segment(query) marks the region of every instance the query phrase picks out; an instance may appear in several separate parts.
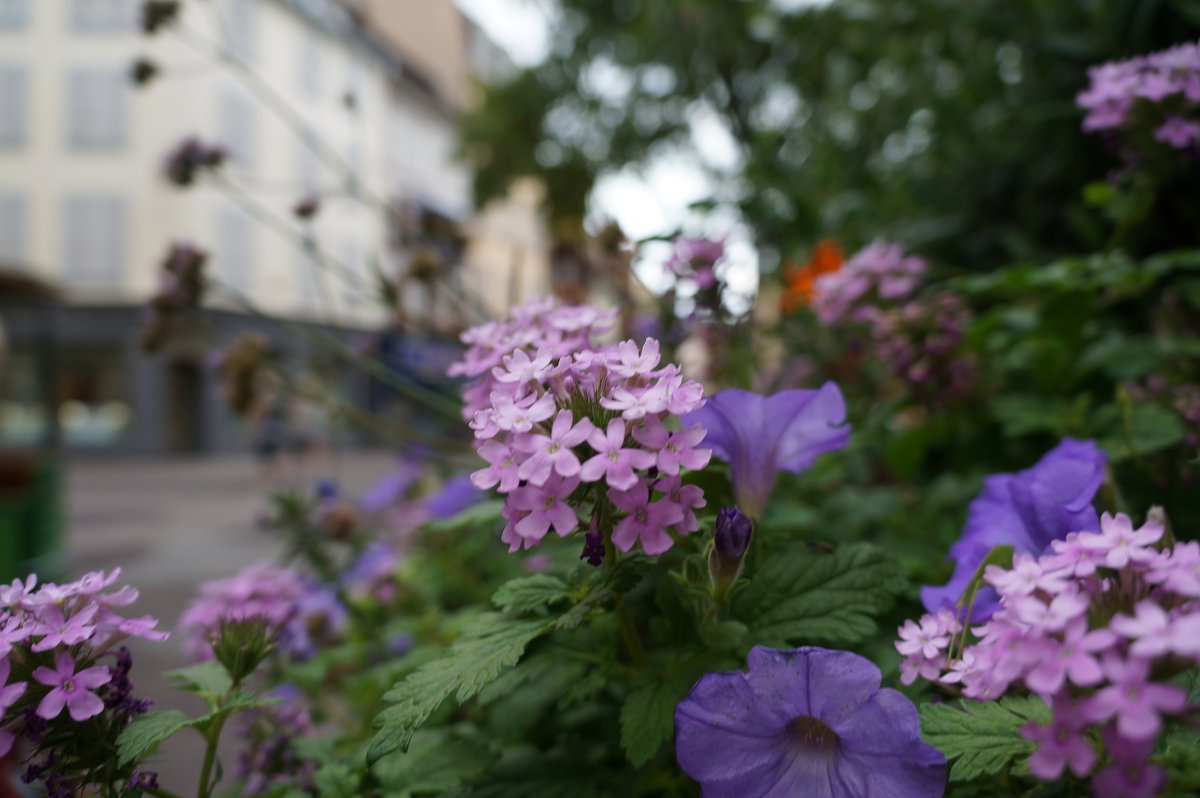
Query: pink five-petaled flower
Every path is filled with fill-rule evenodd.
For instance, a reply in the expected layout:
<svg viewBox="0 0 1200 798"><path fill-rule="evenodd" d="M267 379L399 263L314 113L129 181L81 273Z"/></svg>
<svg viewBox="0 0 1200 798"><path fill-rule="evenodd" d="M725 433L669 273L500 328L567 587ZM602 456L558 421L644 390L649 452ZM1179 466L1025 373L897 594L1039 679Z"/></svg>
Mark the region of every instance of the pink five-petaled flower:
<svg viewBox="0 0 1200 798"><path fill-rule="evenodd" d="M621 411L622 417L628 420L632 421L644 418L649 414L661 413L667 409L668 403L668 397L665 385L658 384L647 388L639 388L632 390L621 387L615 387L611 397L602 397L599 404L607 409Z"/></svg>
<svg viewBox="0 0 1200 798"><path fill-rule="evenodd" d="M1163 525L1153 521L1148 521L1140 528L1134 531L1130 517L1121 513L1114 517L1105 512L1101 518L1101 532L1097 534L1081 534L1078 539L1079 544L1103 555L1105 565L1111 568L1118 569L1124 568L1130 561L1145 562L1156 558L1157 552L1151 546L1163 536Z"/></svg>
<svg viewBox="0 0 1200 798"><path fill-rule="evenodd" d="M28 685L25 681L12 684L7 684L12 664L6 659L0 659L0 718L23 695ZM0 729L0 757L6 756L13 744L15 736L12 732Z"/></svg>
<svg viewBox="0 0 1200 798"><path fill-rule="evenodd" d="M531 359L526 351L517 348L511 355L503 357L503 368L499 367L492 368L492 375L498 382L523 384L531 381L540 382L550 370L551 364L551 356L543 352L537 353L535 357Z"/></svg>
<svg viewBox="0 0 1200 798"><path fill-rule="evenodd" d="M609 423L606 430L595 429L586 440L598 453L583 464L579 475L583 481L592 482L604 477L610 487L620 491L626 491L634 487L638 480L632 469L647 469L655 464L655 457L652 453L639 449L624 448L625 436L625 421L620 418L613 418Z"/></svg>
<svg viewBox="0 0 1200 798"><path fill-rule="evenodd" d="M1064 628L1067 623L1087 612L1089 600L1085 593L1072 591L1059 593L1048 604L1035 597L1026 597L1016 600L1013 605L1014 613L1020 621L1047 631L1056 631Z"/></svg>
<svg viewBox="0 0 1200 798"><path fill-rule="evenodd" d="M90 691L108 683L112 677L108 667L99 665L87 668L76 673L74 660L66 651L60 651L56 654L55 671L43 666L34 671L33 676L36 681L53 689L42 699L36 711L37 715L47 720L57 717L66 705L72 719L79 722L99 714L104 708L103 700Z"/></svg>
<svg viewBox="0 0 1200 798"><path fill-rule="evenodd" d="M91 638L95 632L95 627L91 622L97 611L98 605L92 602L84 609L66 620L58 606L48 605L39 612L39 623L33 628L33 635L44 635L43 639L33 645L32 650L36 652L47 651L60 645L71 646Z"/></svg>
<svg viewBox="0 0 1200 798"><path fill-rule="evenodd" d="M681 534L687 534L699 529L699 522L692 510L707 506L703 491L699 486L688 484L683 484L679 476L670 476L661 479L654 483L654 488L664 495L664 497L679 506L683 516L675 525L676 531Z"/></svg>
<svg viewBox="0 0 1200 798"><path fill-rule="evenodd" d="M615 375L626 378L649 374L656 369L661 359L659 342L653 338L646 338L640 351L635 341L631 340L622 341L618 344L616 355L609 364L609 370Z"/></svg>
<svg viewBox="0 0 1200 798"><path fill-rule="evenodd" d="M1105 749L1112 758L1113 764L1097 772L1092 783L1093 795L1097 798L1152 798L1158 795L1167 778L1162 768L1150 763L1149 758L1155 747L1155 739L1136 740L1124 738L1112 726L1102 729L1102 738Z"/></svg>
<svg viewBox="0 0 1200 798"><path fill-rule="evenodd" d="M529 485L518 488L510 494L510 502L514 509L527 513L514 523L514 530L523 540L540 541L552 526L560 537L566 536L578 526L578 519L575 512L565 501L579 484L579 478L550 477L543 486Z"/></svg>
<svg viewBox="0 0 1200 798"><path fill-rule="evenodd" d="M555 406L552 394L544 394L531 403L526 399L518 400L494 392L492 396L495 409L493 419L496 426L502 430L509 430L520 433L529 432L534 424L548 419L553 414Z"/></svg>
<svg viewBox="0 0 1200 798"><path fill-rule="evenodd" d="M628 552L639 538L645 552L650 555L658 555L670 549L674 542L666 531L668 527L683 520L683 511L680 506L665 498L650 503L650 489L643 481L628 491L608 490L608 496L614 505L629 514L614 527L612 538L613 544L624 552Z"/></svg>
<svg viewBox="0 0 1200 798"><path fill-rule="evenodd" d="M1060 644L1054 643L1054 650L1045 653L1024 679L1031 690L1043 695L1058 693L1067 677L1076 685L1087 686L1098 684L1102 679L1102 671L1094 653L1112 647L1118 638L1109 629L1099 629L1089 632L1086 618L1076 618L1065 627L1065 640Z"/></svg>
<svg viewBox="0 0 1200 798"><path fill-rule="evenodd" d="M671 476L678 475L681 467L699 471L707 465L712 455L712 449L699 449L693 448L705 438L707 432L701 424L695 424L674 432L669 432L656 416L648 416L632 432L633 438L648 449L656 451L656 465L660 473Z"/></svg>
<svg viewBox="0 0 1200 798"><path fill-rule="evenodd" d="M11 616L5 620L0 628L0 659L6 657L11 651L12 645L25 639L33 632L33 627L25 623L23 618L16 616Z"/></svg>
<svg viewBox="0 0 1200 798"><path fill-rule="evenodd" d="M1164 588L1172 592L1193 598L1200 598L1200 542L1190 541L1182 543L1178 543L1168 552L1161 553L1158 559L1152 563L1150 571L1145 576L1146 581L1156 584L1161 583Z"/></svg>
<svg viewBox="0 0 1200 798"><path fill-rule="evenodd" d="M473 472L470 477L472 485L482 490L490 488L499 482L498 492L505 493L513 491L519 484L519 468L516 462L516 456L511 447L493 440L485 442L478 450L478 454L491 465Z"/></svg>
<svg viewBox="0 0 1200 798"><path fill-rule="evenodd" d="M1162 725L1160 714L1178 712L1186 706L1187 694L1181 687L1149 682L1150 661L1133 655L1125 660L1113 652L1102 659L1102 668L1110 683L1099 690L1083 702L1083 714L1093 722L1103 721L1116 716L1116 729L1122 737L1132 740L1141 740L1156 736Z"/></svg>
<svg viewBox="0 0 1200 798"><path fill-rule="evenodd" d="M1135 656L1152 658L1171 652L1186 656L1200 655L1200 615L1190 614L1173 621L1164 609L1152 600L1143 600L1136 605L1134 618L1120 613L1112 618L1108 627L1119 634L1134 641L1130 648L1130 653Z"/></svg>
<svg viewBox="0 0 1200 798"><path fill-rule="evenodd" d="M919 654L926 659L932 659L939 656L950 643L950 637L944 624L934 615L925 615L919 624L910 619L898 630L901 641L895 643L895 647L900 654L910 656Z"/></svg>
<svg viewBox="0 0 1200 798"><path fill-rule="evenodd" d="M519 467L519 477L536 485L544 485L552 471L563 477L573 477L579 474L581 466L573 448L588 438L595 428L590 419L584 418L574 425L571 410L563 409L558 412L548 436L532 433L519 436L515 442L515 448L531 454Z"/></svg>
<svg viewBox="0 0 1200 798"><path fill-rule="evenodd" d="M1022 738L1038 743L1038 750L1030 757L1029 766L1032 773L1042 780L1051 781L1059 778L1067 765L1076 776L1084 777L1096 763L1096 752L1082 732L1088 723L1077 705L1072 705L1070 697L1060 696L1053 703L1053 717L1051 723L1044 726L1031 723L1023 725L1020 731Z"/></svg>

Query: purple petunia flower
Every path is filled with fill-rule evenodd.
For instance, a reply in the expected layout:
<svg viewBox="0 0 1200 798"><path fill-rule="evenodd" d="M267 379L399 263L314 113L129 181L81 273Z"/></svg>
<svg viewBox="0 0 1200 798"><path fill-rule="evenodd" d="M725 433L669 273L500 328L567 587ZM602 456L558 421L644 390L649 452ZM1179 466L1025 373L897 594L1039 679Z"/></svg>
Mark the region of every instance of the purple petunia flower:
<svg viewBox="0 0 1200 798"><path fill-rule="evenodd" d="M829 381L817 390L789 390L766 396L735 389L720 391L702 407L680 417L685 428L698 423L708 432L700 446L711 449L718 458L730 463L735 500L740 509L752 518L761 518L773 485L776 471L783 470L797 473L809 467L820 454L843 448L849 440L850 426L845 424L846 410L844 400L837 385Z"/></svg>
<svg viewBox="0 0 1200 798"><path fill-rule="evenodd" d="M854 798L867 795L886 795L890 798L936 798L944 793L946 762L939 750L921 740L918 714L910 700L896 690L880 689L881 671L867 659L852 653L807 647L784 651L755 646L748 655L749 670L705 674L675 711L677 761L685 772L702 785L703 798L789 798L796 795L817 798Z"/></svg>
<svg viewBox="0 0 1200 798"><path fill-rule="evenodd" d="M485 494L475 488L469 475L460 475L445 481L438 492L425 499L425 505L431 518L438 519L448 519L484 500Z"/></svg>
<svg viewBox="0 0 1200 798"><path fill-rule="evenodd" d="M1054 540L1064 539L1069 532L1099 530L1099 520L1091 501L1103 480L1106 455L1091 441L1064 439L1034 466L1014 474L996 474L985 478L982 492L972 501L962 536L951 548L949 558L957 562L951 581L942 587L926 586L921 588L922 602L928 611L934 612L943 607L954 607L980 564L995 546L1013 544L1016 554L1041 555ZM984 621L997 607L994 590L985 586L977 595L972 616L973 621Z"/></svg>

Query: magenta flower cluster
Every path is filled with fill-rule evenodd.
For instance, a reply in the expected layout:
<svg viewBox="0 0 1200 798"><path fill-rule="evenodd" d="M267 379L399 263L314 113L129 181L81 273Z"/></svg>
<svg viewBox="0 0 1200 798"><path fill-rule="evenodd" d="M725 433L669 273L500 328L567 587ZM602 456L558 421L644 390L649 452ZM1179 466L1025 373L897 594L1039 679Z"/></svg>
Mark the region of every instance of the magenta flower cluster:
<svg viewBox="0 0 1200 798"><path fill-rule="evenodd" d="M1010 568L987 566L983 577L1000 596L1000 608L981 626L963 629L954 610L947 607L901 626L896 649L903 655L902 680L906 685L920 678L961 687L963 696L991 701L1019 688L1042 697L1053 711L1050 725L1027 724L1021 734L1038 745L1029 762L1032 773L1042 780L1058 779L1067 767L1079 778L1094 773L1093 784L1097 795L1151 796L1157 794L1166 774L1147 760L1166 717L1187 711L1187 692L1168 678L1200 662L1200 543L1190 542L1160 549L1165 528L1153 519L1136 529L1127 515L1103 515L1098 532L1072 532L1038 557L1019 553Z"/></svg>
<svg viewBox="0 0 1200 798"><path fill-rule="evenodd" d="M715 269L717 263L725 257L726 251L724 241L715 239L677 237L673 242L673 251L664 264L664 270L671 276L692 279L700 291L710 290L717 285L718 280Z"/></svg>
<svg viewBox="0 0 1200 798"><path fill-rule="evenodd" d="M874 353L914 395L938 401L968 393L976 382L977 372L973 359L962 351L966 329L973 316L959 293L940 293L935 295L913 298L898 306L886 309L871 308L868 316Z"/></svg>
<svg viewBox="0 0 1200 798"><path fill-rule="evenodd" d="M447 375L465 377L470 380L463 394L463 417L471 422L478 412L491 405L491 394L498 390L503 394L512 384L502 382L491 373L500 366L503 358L521 349L527 356L542 352L553 360L592 348L594 338L612 330L616 309L606 311L590 306L567 306L552 298L538 298L512 308L508 318L476 326L463 333L461 339L468 347L462 360L450 366Z"/></svg>
<svg viewBox="0 0 1200 798"><path fill-rule="evenodd" d="M265 620L283 651L298 658L310 657L316 650L316 636L333 636L347 621L347 612L332 589L318 585L296 570L261 561L226 579L209 581L200 585L198 597L185 611L179 622L185 653L196 662L213 658L211 639L219 630L222 622L258 618Z"/></svg>
<svg viewBox="0 0 1200 798"><path fill-rule="evenodd" d="M611 530L613 545L627 552L638 542L648 554L661 554L673 546L672 533L686 534L699 528L694 510L705 505L702 490L682 482L683 469L703 469L712 453L699 447L706 431L698 424L680 428L677 416L699 408L704 402L701 384L684 378L676 364L662 364L658 341L649 338L640 346L630 339L611 346L598 343L592 336L606 326L611 314L590 306L564 307L553 301L539 300L518 308L510 320L486 324L463 335L472 346L451 372L476 376L465 392L478 452L489 465L471 474L473 485L505 494L503 540L512 551L538 545L550 530L564 537L581 526L577 508L589 506L596 535ZM512 347L501 355L496 340ZM586 556L594 560L595 542Z"/></svg>
<svg viewBox="0 0 1200 798"><path fill-rule="evenodd" d="M119 568L110 573L92 572L69 584L46 583L38 586L36 575L0 587L0 758L8 752L17 736L27 735L29 722L39 727L65 713L73 721L82 722L102 713L108 704L130 716L144 710L142 703L131 700L127 687L128 655L114 647L127 637L140 637L155 641L165 640L168 634L156 629L158 621L150 616L127 618L117 610L135 602L139 592L129 585L110 590L121 574ZM16 663L18 672L32 674L32 681L9 681ZM100 658L109 655L118 657L115 667L99 664ZM20 712L21 706L30 709L32 714Z"/></svg>
<svg viewBox="0 0 1200 798"><path fill-rule="evenodd" d="M853 255L835 272L824 274L816 279L812 307L822 322L828 324L851 322L869 323L877 305L890 304L909 296L917 288L926 269L925 261L917 257L906 255L901 245L876 240Z"/></svg>
<svg viewBox="0 0 1200 798"><path fill-rule="evenodd" d="M1089 69L1090 85L1075 98L1078 105L1087 111L1082 128L1088 132L1116 130L1127 127L1132 120L1135 106L1139 100L1162 107L1162 114L1157 116L1154 138L1176 149L1188 149L1200 143L1200 43L1186 43L1168 49L1124 61L1101 64Z"/></svg>

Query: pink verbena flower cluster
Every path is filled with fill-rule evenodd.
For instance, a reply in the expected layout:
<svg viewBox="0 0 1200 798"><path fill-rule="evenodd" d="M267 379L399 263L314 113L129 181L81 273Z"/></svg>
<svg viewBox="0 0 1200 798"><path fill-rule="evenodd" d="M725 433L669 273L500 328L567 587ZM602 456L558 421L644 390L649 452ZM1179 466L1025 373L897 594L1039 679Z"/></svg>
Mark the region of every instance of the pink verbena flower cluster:
<svg viewBox="0 0 1200 798"><path fill-rule="evenodd" d="M1073 532L1038 558L1019 554L1009 569L988 565L983 577L999 594L1001 608L982 626L964 630L950 609L903 624L896 647L903 656L902 681L909 685L918 677L961 687L963 696L990 701L1021 688L1041 697L1053 710L1049 725L1026 724L1021 735L1039 745L1029 762L1032 773L1043 781L1057 779L1067 767L1080 778L1102 765L1092 781L1097 795L1149 796L1156 794L1166 775L1147 760L1166 717L1188 709L1185 689L1168 681L1172 676L1200 664L1200 542L1183 543L1159 550L1165 528L1153 519L1136 529L1127 515L1102 515L1099 533Z"/></svg>
<svg viewBox="0 0 1200 798"><path fill-rule="evenodd" d="M490 405L492 392L511 393L512 382L503 382L493 375L493 370L501 366L503 358L522 353L529 362L541 354L552 360L593 348L593 339L611 330L616 309L606 311L590 306L567 306L552 298L537 298L513 308L508 318L479 325L466 331L460 338L468 347L462 360L451 365L447 372L449 376L464 376L470 380L463 394L463 417L470 422L482 410Z"/></svg>
<svg viewBox="0 0 1200 798"><path fill-rule="evenodd" d="M972 319L971 312L960 295L954 292L911 298L901 305L887 309L871 308L865 315L869 322L873 349L877 356L914 395L937 401L965 394L975 385L977 374L974 359L963 351L966 329Z"/></svg>
<svg viewBox="0 0 1200 798"><path fill-rule="evenodd" d="M134 701L129 694L127 653L113 647L130 636L162 642L169 635L156 629L158 621L150 616L127 618L116 610L137 601L138 591L129 585L109 590L120 576L120 568L108 573L94 571L69 584L46 583L38 586L36 575L0 587L0 757L7 753L17 736L31 736L31 726L36 726L41 737L45 721L54 721L65 711L72 721L82 722L102 713L108 707L129 717L145 710L144 702ZM9 681L14 671L32 676L32 681ZM98 663L105 655L117 657L114 667Z"/></svg>
<svg viewBox="0 0 1200 798"><path fill-rule="evenodd" d="M850 257L837 271L821 275L815 280L812 307L824 324L835 324L845 322L869 322L872 311L882 301L886 304L905 298L917 288L926 268L925 260L905 254L901 245L876 240Z"/></svg>
<svg viewBox="0 0 1200 798"><path fill-rule="evenodd" d="M1200 143L1200 125L1197 121L1197 113L1200 109L1200 43L1186 43L1165 50L1123 61L1100 64L1089 69L1090 85L1076 97L1077 104L1088 112L1083 122L1083 129L1088 132L1121 129L1132 120L1132 112L1138 100L1161 106L1164 114L1154 132L1154 138L1176 149L1187 149Z"/></svg>
<svg viewBox="0 0 1200 798"><path fill-rule="evenodd" d="M509 340L551 343L516 347L466 389L468 405L483 385L489 389L487 403L476 410L471 421L479 454L490 465L471 474L473 485L505 494L503 541L513 550L537 546L551 529L563 537L580 527L579 507L592 514L586 557L597 563L597 537L611 531L613 545L627 552L639 541L647 554L662 554L674 544L670 533L686 534L699 528L693 510L705 505L702 490L682 483L681 470L704 468L712 452L697 448L706 432L698 423L680 430L677 417L703 405L703 389L697 382L684 379L677 364L662 365L658 341L648 338L640 348L632 339L613 345L599 345L590 334L609 314L592 307L562 308L551 305L541 316L520 308L517 315L528 330L518 334L511 320L500 324ZM490 343L471 348L455 373L477 370L469 364L491 361ZM564 352L560 332L564 325L573 329L574 344ZM477 341L477 330L463 338Z"/></svg>
<svg viewBox="0 0 1200 798"><path fill-rule="evenodd" d="M698 289L704 291L712 288L717 285L716 264L726 256L725 241L717 239L676 237L673 241L673 251L664 264L664 272L673 277L690 278L695 282Z"/></svg>
<svg viewBox="0 0 1200 798"><path fill-rule="evenodd" d="M223 622L259 618L266 621L282 650L295 657L304 658L315 653L317 638L335 635L347 621L347 611L332 589L317 584L296 570L261 561L226 579L209 581L199 587L199 596L185 611L180 621L185 653L196 662L213 658L211 641Z"/></svg>

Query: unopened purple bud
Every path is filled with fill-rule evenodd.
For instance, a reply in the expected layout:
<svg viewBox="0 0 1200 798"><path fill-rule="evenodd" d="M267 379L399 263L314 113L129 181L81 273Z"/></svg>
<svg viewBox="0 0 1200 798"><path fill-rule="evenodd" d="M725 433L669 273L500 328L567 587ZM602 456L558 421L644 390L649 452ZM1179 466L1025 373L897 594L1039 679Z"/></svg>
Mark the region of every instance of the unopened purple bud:
<svg viewBox="0 0 1200 798"><path fill-rule="evenodd" d="M722 557L729 559L739 559L743 557L751 539L753 531L753 523L749 517L736 507L724 507L719 510L717 515L714 542Z"/></svg>
<svg viewBox="0 0 1200 798"><path fill-rule="evenodd" d="M599 567L603 562L605 555L605 550L603 536L598 527L597 518L593 516L586 535L583 550L580 556L580 560L585 560L594 567Z"/></svg>
<svg viewBox="0 0 1200 798"><path fill-rule="evenodd" d="M744 559L753 535L753 521L737 507L724 507L718 511L715 528L713 547L709 555L709 570L715 597L721 600L727 598L730 590L738 579L742 571Z"/></svg>

